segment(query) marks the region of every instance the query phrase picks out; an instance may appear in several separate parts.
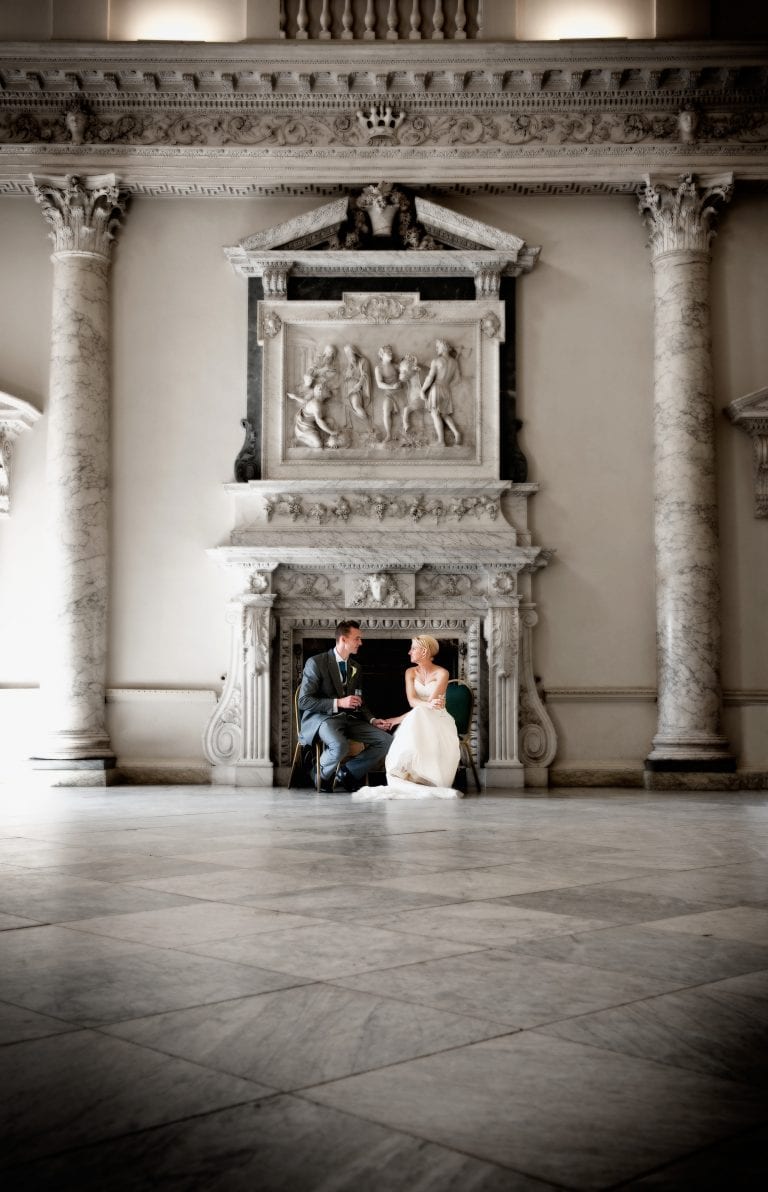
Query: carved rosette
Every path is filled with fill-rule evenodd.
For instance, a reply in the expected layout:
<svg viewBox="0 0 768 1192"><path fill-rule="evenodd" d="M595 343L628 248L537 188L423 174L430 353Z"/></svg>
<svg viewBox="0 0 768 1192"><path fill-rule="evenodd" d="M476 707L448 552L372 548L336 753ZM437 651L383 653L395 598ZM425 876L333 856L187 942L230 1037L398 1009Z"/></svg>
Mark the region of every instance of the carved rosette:
<svg viewBox="0 0 768 1192"><path fill-rule="evenodd" d="M646 178L639 195L639 209L649 231L649 242L653 258L670 251L690 250L708 253L711 240L715 233L713 224L721 206L731 198L733 191L733 175L726 175L701 184L690 174L685 174L674 183Z"/></svg>
<svg viewBox="0 0 768 1192"><path fill-rule="evenodd" d="M112 244L122 223L129 198L128 190L118 187L114 175L89 178L68 176L62 180L40 180L33 188L34 197L42 208L44 217L50 228L49 235L54 245L54 255L65 253L89 254L109 259Z"/></svg>

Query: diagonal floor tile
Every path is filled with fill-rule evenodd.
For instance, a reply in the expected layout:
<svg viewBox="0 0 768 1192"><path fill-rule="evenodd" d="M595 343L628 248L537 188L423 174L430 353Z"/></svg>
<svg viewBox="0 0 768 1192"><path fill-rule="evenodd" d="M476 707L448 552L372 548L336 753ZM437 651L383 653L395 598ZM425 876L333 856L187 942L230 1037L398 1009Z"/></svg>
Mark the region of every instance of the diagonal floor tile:
<svg viewBox="0 0 768 1192"><path fill-rule="evenodd" d="M206 1192L408 1192L558 1192L551 1185L337 1111L290 1096L277 1096L258 1104L249 1104L151 1130L30 1165L18 1173L28 1188L50 1189L77 1188L79 1192L144 1192L148 1187Z"/></svg>
<svg viewBox="0 0 768 1192"><path fill-rule="evenodd" d="M694 990L668 994L538 1028L541 1033L722 1078L768 1088L768 975L767 971L750 977L700 986Z"/></svg>
<svg viewBox="0 0 768 1192"><path fill-rule="evenodd" d="M478 901L407 911L392 915L372 915L366 917L365 924L414 935L460 941L493 947L507 947L519 941L586 931L607 926L604 921L526 909L496 901Z"/></svg>
<svg viewBox="0 0 768 1192"><path fill-rule="evenodd" d="M720 910L669 918L662 922L655 922L647 925L663 930L688 935L695 935L748 942L768 947L768 909L753 907L739 906Z"/></svg>
<svg viewBox="0 0 768 1192"><path fill-rule="evenodd" d="M516 951L576 964L589 965L599 969L653 976L665 981L668 988L714 981L742 973L768 968L768 948L749 943L674 933L644 925L611 928L571 937L523 942L516 945Z"/></svg>
<svg viewBox="0 0 768 1192"><path fill-rule="evenodd" d="M80 1031L67 1035L24 1043L2 1049L4 1081L0 1091L0 1118L5 1124L1 1167L168 1121L254 1100L273 1091L263 1086L216 1072L90 1031Z"/></svg>
<svg viewBox="0 0 768 1192"><path fill-rule="evenodd" d="M519 1029L631 1001L665 991L665 984L654 978L601 971L575 964L560 963L500 950L482 952L337 979L334 983L348 989L365 990L385 996L461 1013L474 1014Z"/></svg>
<svg viewBox="0 0 768 1192"><path fill-rule="evenodd" d="M623 882L576 886L521 894L502 899L509 905L547 911L553 913L594 918L618 925L682 916L708 910L713 904L705 902L690 902L680 898L628 889Z"/></svg>
<svg viewBox="0 0 768 1192"><path fill-rule="evenodd" d="M76 1029L71 1023L18 1006L0 1002L0 1045L4 1046L13 1043L69 1032Z"/></svg>
<svg viewBox="0 0 768 1192"><path fill-rule="evenodd" d="M24 932L4 933L0 938L0 999L74 1023L90 1026L302 984L303 979L172 950L167 951L121 940L75 932L65 928L43 927Z"/></svg>
<svg viewBox="0 0 768 1192"><path fill-rule="evenodd" d="M376 912L395 911L417 907L428 907L453 901L450 897L397 890L379 885L368 885L351 883L317 887L297 892L249 899L249 905L302 915L347 921Z"/></svg>
<svg viewBox="0 0 768 1192"><path fill-rule="evenodd" d="M583 1189L604 1188L760 1121L768 1111L768 1103L739 1085L529 1033L493 1040L328 1084L304 1094L316 1101L398 1129L413 1130L428 1139L570 1188Z"/></svg>
<svg viewBox="0 0 768 1192"><path fill-rule="evenodd" d="M118 886L85 878L63 875L46 870L11 876L0 875L0 911L48 922L63 922L92 916L96 908L103 916L118 915L146 909L178 906L188 903L189 899L173 894Z"/></svg>
<svg viewBox="0 0 768 1192"><path fill-rule="evenodd" d="M499 1034L506 1028L466 1016L447 1013L319 983L302 987L123 1023L105 1029L111 1034L228 1072L262 1082L286 1091L378 1067Z"/></svg>
<svg viewBox="0 0 768 1192"><path fill-rule="evenodd" d="M722 1192L726 1189L742 1192L764 1192L766 1180L766 1155L768 1151L768 1126L738 1133L735 1137L708 1147L648 1175L621 1185L615 1192L697 1192Z"/></svg>
<svg viewBox="0 0 768 1192"><path fill-rule="evenodd" d="M282 926L304 926L306 921L297 916L283 915L268 910L205 901L159 910L79 920L65 925L71 930L129 940L161 947L180 948L208 940L221 940Z"/></svg>
<svg viewBox="0 0 768 1192"><path fill-rule="evenodd" d="M306 927L299 927L217 942L190 946L188 950L202 955L215 956L241 964L245 963L318 980L326 980L345 975L480 950L482 946L436 938L405 937L397 932L349 923L341 924L325 922Z"/></svg>

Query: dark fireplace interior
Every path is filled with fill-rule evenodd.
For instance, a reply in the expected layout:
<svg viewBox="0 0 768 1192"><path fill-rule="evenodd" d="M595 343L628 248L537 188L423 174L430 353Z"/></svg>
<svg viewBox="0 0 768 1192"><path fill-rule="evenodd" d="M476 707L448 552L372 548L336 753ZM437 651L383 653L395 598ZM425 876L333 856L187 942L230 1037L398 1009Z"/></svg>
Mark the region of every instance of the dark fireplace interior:
<svg viewBox="0 0 768 1192"><path fill-rule="evenodd" d="M363 672L363 695L366 703L374 714L384 717L396 716L409 710L405 695L404 671L411 665L408 654L412 637L394 638L378 638L366 633L358 655ZM458 639L440 639L440 650L435 662L447 668L451 678L459 677L459 659L460 643ZM332 649L334 643L332 638L312 638L306 637L301 644L301 669L310 656Z"/></svg>

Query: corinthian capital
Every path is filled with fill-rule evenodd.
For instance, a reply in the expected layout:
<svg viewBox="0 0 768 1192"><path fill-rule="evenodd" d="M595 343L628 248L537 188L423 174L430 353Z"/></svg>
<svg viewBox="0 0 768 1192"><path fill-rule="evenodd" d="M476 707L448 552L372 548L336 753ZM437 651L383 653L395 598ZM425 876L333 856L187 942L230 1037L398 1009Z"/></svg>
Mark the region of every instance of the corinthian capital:
<svg viewBox="0 0 768 1192"><path fill-rule="evenodd" d="M33 195L42 208L44 217L50 226L49 234L54 246L54 253L87 253L109 258L111 245L123 220L130 192L117 186L115 176L111 174L84 178L73 176L34 180Z"/></svg>
<svg viewBox="0 0 768 1192"><path fill-rule="evenodd" d="M698 250L707 252L715 231L713 223L722 205L731 199L733 191L733 175L729 174L706 180L698 180L688 173L673 181L646 177L639 195L639 208L650 234L649 242L653 256L676 250Z"/></svg>

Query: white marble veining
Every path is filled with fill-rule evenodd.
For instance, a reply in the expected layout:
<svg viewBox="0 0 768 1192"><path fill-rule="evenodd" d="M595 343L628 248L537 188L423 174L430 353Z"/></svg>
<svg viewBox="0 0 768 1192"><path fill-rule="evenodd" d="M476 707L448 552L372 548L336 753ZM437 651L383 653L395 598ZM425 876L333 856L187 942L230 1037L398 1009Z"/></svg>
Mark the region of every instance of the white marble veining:
<svg viewBox="0 0 768 1192"><path fill-rule="evenodd" d="M71 178L40 183L35 195L52 230L54 271L50 388L47 416L47 498L49 533L46 587L48 601L46 667L41 683L47 732L39 752L42 758L62 762L89 759L113 759L104 714L107 635L109 485L109 250L126 202L112 178L83 180ZM85 768L82 781L94 781L99 769Z"/></svg>
<svg viewBox="0 0 768 1192"><path fill-rule="evenodd" d="M742 1161L740 1146L752 1122L766 1121L765 995L768 972L768 794L664 794L609 791L460 800L455 805L361 804L311 791L112 787L109 792L5 790L0 807L0 988L0 1098L6 1146L0 1158L3 1187L142 1192L151 1184L226 1192L248 1188L302 1192L539 1192L565 1188L607 1192L617 1186L751 1187L754 1149ZM701 1172L717 1142L731 1150L726 1180L674 1180L680 1164Z"/></svg>
<svg viewBox="0 0 768 1192"><path fill-rule="evenodd" d="M721 179L699 184L688 175L671 182L648 181L639 201L649 229L653 264L655 312L654 421L655 458L655 521L658 691L658 724L649 761L650 769L708 769L726 766L730 757L720 724L720 617L717 510L710 336L709 247L717 201L729 198L733 184Z"/></svg>

